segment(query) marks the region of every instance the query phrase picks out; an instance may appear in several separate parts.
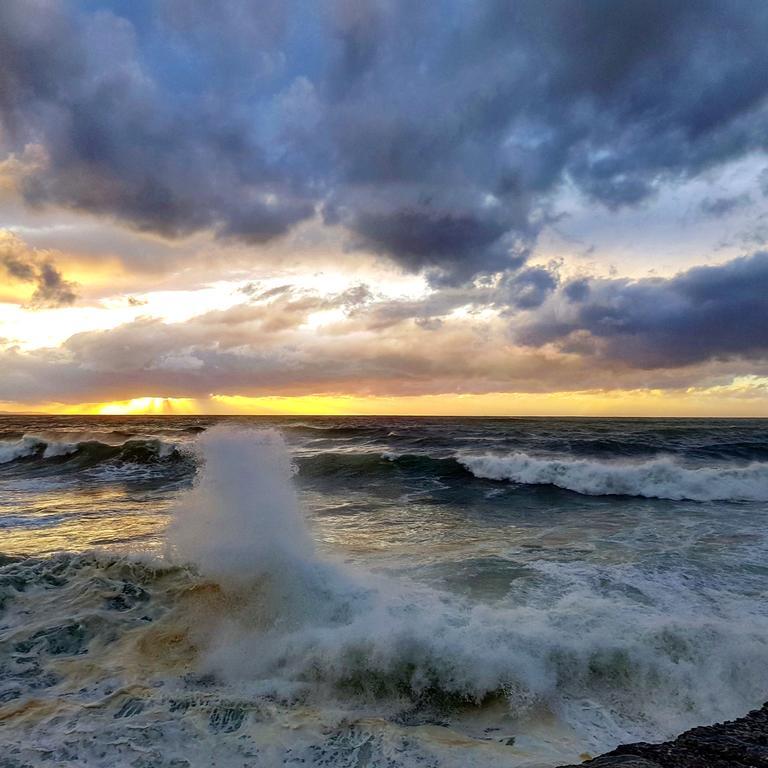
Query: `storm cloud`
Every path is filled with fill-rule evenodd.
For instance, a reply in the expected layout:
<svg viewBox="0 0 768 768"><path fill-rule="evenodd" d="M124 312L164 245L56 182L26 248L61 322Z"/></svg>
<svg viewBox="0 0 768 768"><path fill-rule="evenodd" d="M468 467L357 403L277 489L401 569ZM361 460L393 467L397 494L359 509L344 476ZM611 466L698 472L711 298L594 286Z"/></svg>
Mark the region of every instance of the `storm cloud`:
<svg viewBox="0 0 768 768"><path fill-rule="evenodd" d="M31 248L18 238L10 234L0 232L0 276L11 283L16 282L33 284L34 291L27 304L27 308L36 309L65 306L74 303L77 297L76 286L73 282L66 280L52 260L51 255Z"/></svg>
<svg viewBox="0 0 768 768"><path fill-rule="evenodd" d="M671 278L582 280L565 284L559 299L544 307L531 321L519 325L513 332L517 341L535 347L554 343L561 351L623 362L639 368L671 368L714 359L766 359L768 350L768 252L759 252L718 266L694 267Z"/></svg>
<svg viewBox="0 0 768 768"><path fill-rule="evenodd" d="M20 154L26 145L41 145L43 161L27 171L18 184L28 205L57 205L113 218L132 227L172 238L207 229L222 237L255 244L279 237L309 218L345 229L350 246L384 254L409 271L426 271L435 285L463 284L478 274L518 269L525 261L549 210L552 194L566 182L608 208L637 205L667 183L690 178L722 163L768 148L768 4L746 0L535 0L419 4L381 0L254 3L238 0L209 4L181 1L81 4L62 0L7 0L0 5L0 152ZM530 274L514 300L536 304L552 288ZM728 205L714 200L712 214Z"/></svg>

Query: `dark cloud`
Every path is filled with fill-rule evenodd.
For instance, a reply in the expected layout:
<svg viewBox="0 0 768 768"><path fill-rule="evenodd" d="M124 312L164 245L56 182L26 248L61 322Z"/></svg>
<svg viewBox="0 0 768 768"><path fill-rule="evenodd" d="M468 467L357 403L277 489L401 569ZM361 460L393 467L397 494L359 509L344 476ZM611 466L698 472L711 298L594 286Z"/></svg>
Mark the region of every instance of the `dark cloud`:
<svg viewBox="0 0 768 768"><path fill-rule="evenodd" d="M768 197L768 169L764 169L760 174L758 180L759 185L761 191L764 196Z"/></svg>
<svg viewBox="0 0 768 768"><path fill-rule="evenodd" d="M64 279L58 269L51 262L43 262L38 268L36 279L36 288L31 300L31 305L35 307L55 307L72 304L78 298L73 283Z"/></svg>
<svg viewBox="0 0 768 768"><path fill-rule="evenodd" d="M31 283L36 287L27 304L29 308L36 309L65 306L74 303L77 298L76 285L72 282L65 280L59 270L54 264L48 254L30 248L15 236L5 234L0 240L0 270L12 281Z"/></svg>
<svg viewBox="0 0 768 768"><path fill-rule="evenodd" d="M0 104L6 151L19 151L29 142L43 144L48 159L21 180L29 204L55 204L113 217L136 228L174 237L205 229L247 242L264 242L317 215L351 230L351 244L387 254L408 270L431 270L433 284L461 284L476 274L519 267L546 216L549 197L565 179L609 208L636 204L662 185L767 147L768 4L746 0L531 0L426 4L392 0L331 0L321 3L163 0L156 4L106 2L99 10L58 0L5 0L0 6Z"/></svg>
<svg viewBox="0 0 768 768"><path fill-rule="evenodd" d="M340 307L349 312L354 312L367 305L374 300L374 295L369 286L362 283L358 283L339 294L333 299L333 303L336 307Z"/></svg>
<svg viewBox="0 0 768 768"><path fill-rule="evenodd" d="M20 281L29 282L34 281L37 276L37 267L25 260L24 257L17 254L4 247L0 259L9 277Z"/></svg>
<svg viewBox="0 0 768 768"><path fill-rule="evenodd" d="M752 198L747 192L737 195L712 198L705 198L702 202L700 207L703 213L714 218L721 218L735 211L748 206L752 203Z"/></svg>
<svg viewBox="0 0 768 768"><path fill-rule="evenodd" d="M513 244L505 245L502 239L509 226L502 219L469 210L452 211L424 206L419 208L383 212L359 211L341 220L354 231L363 236L362 245L387 254L397 254L398 260L409 269L415 271L422 269L433 270L430 274L433 283L466 281L479 271L495 272L523 264L527 253L519 254Z"/></svg>
<svg viewBox="0 0 768 768"><path fill-rule="evenodd" d="M768 353L768 252L759 252L718 266L694 267L670 279L650 278L638 280L616 279L570 282L562 290L568 301L546 308L531 322L515 329L515 336L520 342L537 347L552 342L563 350L593 357L621 361L633 366L646 369L682 366L714 359L750 358L765 359Z"/></svg>
<svg viewBox="0 0 768 768"><path fill-rule="evenodd" d="M540 306L557 286L557 276L550 270L542 268L527 268L515 274L504 276L498 288L496 303L515 309L534 309Z"/></svg>
<svg viewBox="0 0 768 768"><path fill-rule="evenodd" d="M584 278L579 279L575 279L568 282L563 286L563 294L569 301L576 302L582 302L586 300L589 295L590 288L588 279Z"/></svg>
<svg viewBox="0 0 768 768"><path fill-rule="evenodd" d="M51 202L99 214L110 214L138 228L174 237L207 227L250 242L260 242L284 233L296 222L313 214L313 202L258 142L244 104L220 102L213 93L206 92L208 82L166 83L152 71L154 65L163 73L164 61L154 61L143 45L153 45L135 22L106 11L76 16L67 5L51 0L37 0L34 4L12 1L0 7L0 49L3 53L2 120L18 142L41 140L48 155L46 168L22 180L25 197L32 204Z"/></svg>

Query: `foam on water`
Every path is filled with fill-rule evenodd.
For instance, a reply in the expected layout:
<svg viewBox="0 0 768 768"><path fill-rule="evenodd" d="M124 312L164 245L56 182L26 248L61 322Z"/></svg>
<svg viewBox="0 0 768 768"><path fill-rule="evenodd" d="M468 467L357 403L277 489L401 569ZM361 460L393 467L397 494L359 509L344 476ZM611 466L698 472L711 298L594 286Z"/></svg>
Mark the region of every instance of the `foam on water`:
<svg viewBox="0 0 768 768"><path fill-rule="evenodd" d="M29 437L25 437L21 439L13 441L0 441L0 464L11 462L34 455L38 451L44 446L43 442L35 438Z"/></svg>
<svg viewBox="0 0 768 768"><path fill-rule="evenodd" d="M182 449L183 445L154 438L126 438L118 439L113 436L94 436L81 434L56 436L28 434L17 440L0 440L0 464L7 463L36 456L42 459L55 458L77 453L91 454L96 458L110 459L121 456L139 462L149 457L164 459L169 457L176 451Z"/></svg>
<svg viewBox="0 0 768 768"><path fill-rule="evenodd" d="M575 760L582 750L598 751L624 740L663 737L695 724L736 716L762 702L768 687L768 611L762 598L761 574L734 587L725 573L704 575L695 565L670 561L647 564L532 561L526 578L504 597L480 603L399 577L351 567L319 552L296 499L289 455L278 432L213 427L198 440L200 468L194 487L178 496L168 534L168 562L162 565L92 557L19 559L0 567L0 605L7 605L0 633L0 708L11 758L34 764L45 756L61 765L191 766L215 760L217 765L390 766L545 766Z"/></svg>
<svg viewBox="0 0 768 768"><path fill-rule="evenodd" d="M711 501L722 500L768 501L768 462L753 462L742 466L704 467L689 467L670 457L661 457L644 461L601 461L589 459L538 457L518 452L507 455L460 456L459 460L477 477L526 484L551 485L588 495L622 495L675 500Z"/></svg>
<svg viewBox="0 0 768 768"><path fill-rule="evenodd" d="M236 598L237 607L203 642L205 668L232 681L251 680L276 693L302 688L307 695L329 697L349 694L426 702L480 703L499 696L516 716L542 706L591 739L605 737L606 727L618 735L647 735L735 713L759 701L767 687L768 619L763 608L736 594L722 595L718 605L701 593L696 574L664 569L570 567L536 564L539 574L525 595L492 604L478 604L404 580L353 570L318 556L312 546L290 484L290 462L278 434L250 433L217 428L207 433L201 443L205 465L197 487L180 502L170 536L178 556L190 561ZM588 723L597 718L601 735Z"/></svg>

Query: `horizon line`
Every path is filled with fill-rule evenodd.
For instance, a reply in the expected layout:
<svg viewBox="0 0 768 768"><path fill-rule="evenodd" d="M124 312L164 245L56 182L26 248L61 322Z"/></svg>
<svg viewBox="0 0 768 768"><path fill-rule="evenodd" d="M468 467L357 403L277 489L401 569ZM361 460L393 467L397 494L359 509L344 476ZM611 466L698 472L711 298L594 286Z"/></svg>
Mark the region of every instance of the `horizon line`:
<svg viewBox="0 0 768 768"><path fill-rule="evenodd" d="M348 413L344 414L310 413L299 414L279 413L274 414L254 413L138 413L110 414L86 413L18 412L0 411L0 418L27 416L46 418L137 419L149 417L154 418L182 419L201 418L239 418L284 419L319 418L332 419L365 418L462 419L621 419L654 420L660 419L677 420L759 420L768 421L768 416L724 415L720 416L704 415L683 415L563 414L473 414L469 415L457 414L388 414Z"/></svg>

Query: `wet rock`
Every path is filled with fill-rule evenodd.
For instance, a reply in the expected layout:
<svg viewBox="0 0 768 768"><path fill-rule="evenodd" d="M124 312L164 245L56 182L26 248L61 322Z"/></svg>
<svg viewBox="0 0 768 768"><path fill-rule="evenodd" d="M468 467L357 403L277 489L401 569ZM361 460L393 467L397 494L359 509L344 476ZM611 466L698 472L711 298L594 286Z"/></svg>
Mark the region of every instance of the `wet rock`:
<svg viewBox="0 0 768 768"><path fill-rule="evenodd" d="M211 688L218 684L217 678L212 674L208 673L203 675L192 674L188 674L183 677L184 682L187 687L196 688Z"/></svg>
<svg viewBox="0 0 768 768"><path fill-rule="evenodd" d="M768 768L768 703L736 720L692 729L680 735L674 740L657 744L641 743L623 745L600 757L582 764L587 768Z"/></svg>
<svg viewBox="0 0 768 768"><path fill-rule="evenodd" d="M168 702L170 713L184 713L191 707L198 706L195 701L187 699L172 699Z"/></svg>

